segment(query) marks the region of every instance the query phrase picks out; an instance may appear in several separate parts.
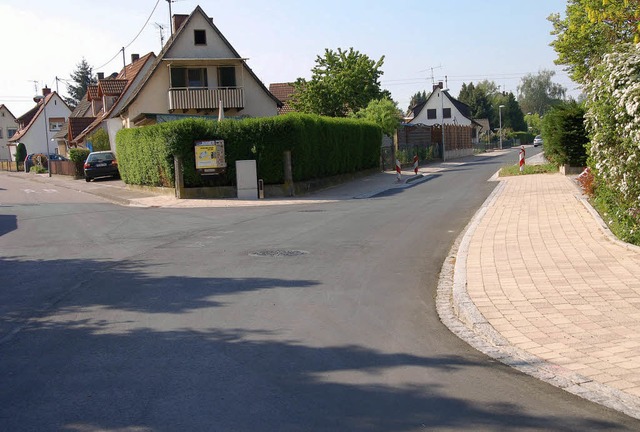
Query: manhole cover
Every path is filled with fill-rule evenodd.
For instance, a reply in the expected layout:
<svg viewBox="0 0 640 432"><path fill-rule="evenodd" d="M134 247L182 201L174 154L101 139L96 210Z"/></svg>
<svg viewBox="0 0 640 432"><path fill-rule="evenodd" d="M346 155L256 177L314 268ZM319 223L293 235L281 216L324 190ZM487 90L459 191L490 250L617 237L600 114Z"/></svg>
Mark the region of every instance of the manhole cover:
<svg viewBox="0 0 640 432"><path fill-rule="evenodd" d="M304 255L308 254L310 252L299 250L272 249L270 250L265 250L257 251L249 253L250 256L261 257L290 257Z"/></svg>

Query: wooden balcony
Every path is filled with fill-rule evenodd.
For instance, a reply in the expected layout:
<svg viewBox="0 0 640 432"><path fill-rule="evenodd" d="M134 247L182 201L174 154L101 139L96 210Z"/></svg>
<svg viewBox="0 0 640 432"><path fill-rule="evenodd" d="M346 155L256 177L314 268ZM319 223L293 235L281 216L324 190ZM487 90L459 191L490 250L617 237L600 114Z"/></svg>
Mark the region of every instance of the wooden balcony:
<svg viewBox="0 0 640 432"><path fill-rule="evenodd" d="M221 100L223 108L228 109L234 108L239 109L244 109L244 88L170 88L168 93L169 99L169 111L180 110L207 110L218 109Z"/></svg>

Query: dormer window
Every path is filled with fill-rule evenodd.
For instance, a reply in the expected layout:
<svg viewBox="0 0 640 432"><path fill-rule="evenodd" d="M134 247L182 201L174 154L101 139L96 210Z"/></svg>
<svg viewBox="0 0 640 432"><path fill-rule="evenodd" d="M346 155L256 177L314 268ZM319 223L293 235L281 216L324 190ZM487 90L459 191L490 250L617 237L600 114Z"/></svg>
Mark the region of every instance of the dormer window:
<svg viewBox="0 0 640 432"><path fill-rule="evenodd" d="M194 30L194 44L197 45L206 45L206 34L205 30Z"/></svg>

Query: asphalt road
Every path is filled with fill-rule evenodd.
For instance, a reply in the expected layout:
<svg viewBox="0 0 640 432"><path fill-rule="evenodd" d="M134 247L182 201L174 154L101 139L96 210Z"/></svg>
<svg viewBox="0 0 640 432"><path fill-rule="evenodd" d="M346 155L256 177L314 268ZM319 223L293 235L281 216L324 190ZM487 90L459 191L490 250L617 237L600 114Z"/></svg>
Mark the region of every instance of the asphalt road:
<svg viewBox="0 0 640 432"><path fill-rule="evenodd" d="M295 431L546 430L568 431L640 429L638 421L583 400L517 372L482 355L451 334L438 320L434 300L439 269L454 240L495 185L486 181L506 161L516 162L517 150L502 158L450 162L447 170L415 186L367 199L279 207L172 209L122 207L67 190L45 191L47 186L0 176L0 430L21 431Z"/></svg>

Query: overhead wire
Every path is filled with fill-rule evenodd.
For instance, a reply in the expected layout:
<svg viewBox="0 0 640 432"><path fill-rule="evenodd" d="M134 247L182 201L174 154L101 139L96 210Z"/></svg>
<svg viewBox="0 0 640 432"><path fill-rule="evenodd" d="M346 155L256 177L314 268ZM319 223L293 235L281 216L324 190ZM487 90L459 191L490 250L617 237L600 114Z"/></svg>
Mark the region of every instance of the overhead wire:
<svg viewBox="0 0 640 432"><path fill-rule="evenodd" d="M135 42L149 22L161 0L157 0L155 5L152 10L144 24L136 35L131 42L116 52L116 54L108 61L102 65L96 68L96 70L101 69L113 61L122 51L130 46Z"/></svg>

